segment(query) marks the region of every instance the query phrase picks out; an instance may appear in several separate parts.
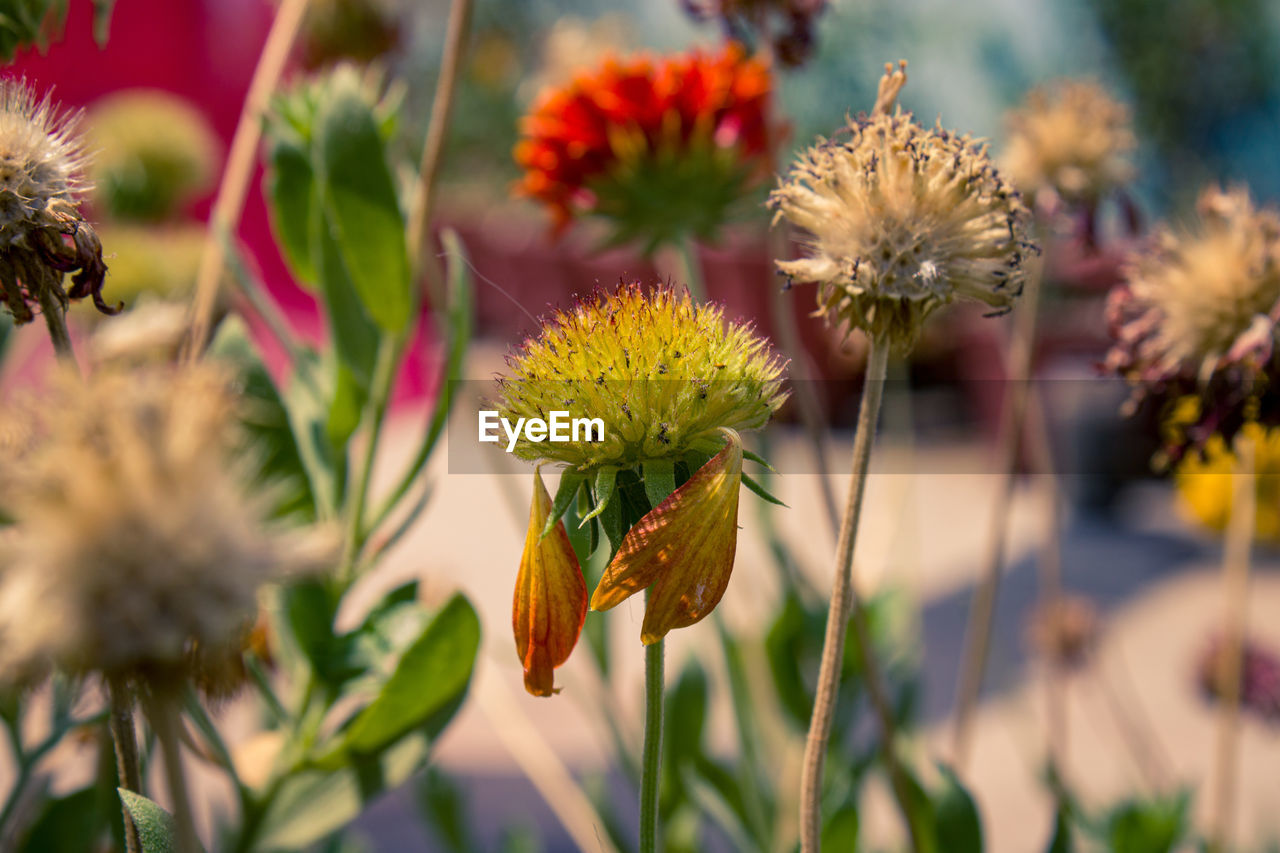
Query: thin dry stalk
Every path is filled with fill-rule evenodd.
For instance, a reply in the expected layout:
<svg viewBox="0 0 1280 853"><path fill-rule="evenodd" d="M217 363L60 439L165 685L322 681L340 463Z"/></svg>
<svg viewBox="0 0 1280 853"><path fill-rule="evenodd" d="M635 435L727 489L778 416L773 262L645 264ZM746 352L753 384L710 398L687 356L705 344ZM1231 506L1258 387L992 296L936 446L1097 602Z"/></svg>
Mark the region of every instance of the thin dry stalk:
<svg viewBox="0 0 1280 853"><path fill-rule="evenodd" d="M860 663L870 698L880 725L883 754L892 789L904 819L913 850L920 851L924 840L914 822L910 786L896 752L896 728L888 695L872 647L872 637L864 607L852 583L852 564L870 457L886 377L889 352L888 340L872 340L869 348L864 389L855 438L849 491L840 529L835 569L813 712L808 733L802 769L800 821L801 842L803 853L814 853L820 849L822 824L821 803L824 764L837 698L847 630L852 617Z"/></svg>
<svg viewBox="0 0 1280 853"><path fill-rule="evenodd" d="M137 793L143 793L138 749L133 712L133 703L127 687L118 681L112 681L107 686L109 707L108 726L111 734L117 761L117 770L121 787ZM122 815L127 853L141 853L142 849L137 829L128 810L122 808Z"/></svg>
<svg viewBox="0 0 1280 853"><path fill-rule="evenodd" d="M1214 674L1223 687L1214 756L1213 819L1212 841L1214 849L1221 851L1229 850L1234 836L1237 807L1237 779L1239 759L1240 707L1244 644L1247 626L1249 577L1256 508L1255 463L1255 447L1250 437L1242 431L1236 439L1235 446L1238 461L1223 557L1224 619L1221 670Z"/></svg>
<svg viewBox="0 0 1280 853"><path fill-rule="evenodd" d="M225 240L230 240L241 215L253 173L262 130L262 117L281 77L308 5L308 0L282 0L250 83L229 152L225 169L212 210L196 282L189 335L184 356L185 360L194 360L202 351L207 340L218 291L226 261Z"/></svg>
<svg viewBox="0 0 1280 853"><path fill-rule="evenodd" d="M1034 261L1029 271L1006 359L1007 388L999 435L1003 437L1003 453L997 473L999 479L991 518L984 572L972 602L966 632L966 650L959 679L952 745L954 767L959 773L964 770L970 753L972 717L980 692L988 656L998 588L1004 569L1011 505L1026 418L1043 267L1042 262Z"/></svg>
<svg viewBox="0 0 1280 853"><path fill-rule="evenodd" d="M473 0L454 0L450 8L445 44L429 123L420 162L419 177L410 205L407 230L410 267L416 275L425 265L433 303L437 305L443 304L442 274L433 253L423 251L429 239L430 219L434 201L434 187L441 163L461 64L465 54L465 44L469 32Z"/></svg>

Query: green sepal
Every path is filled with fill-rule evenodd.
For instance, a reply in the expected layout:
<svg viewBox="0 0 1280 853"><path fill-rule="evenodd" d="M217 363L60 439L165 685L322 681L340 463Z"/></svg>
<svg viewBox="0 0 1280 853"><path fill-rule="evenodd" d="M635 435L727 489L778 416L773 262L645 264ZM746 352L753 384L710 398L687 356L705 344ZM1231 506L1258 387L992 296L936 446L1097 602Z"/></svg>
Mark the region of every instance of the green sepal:
<svg viewBox="0 0 1280 853"><path fill-rule="evenodd" d="M744 447L743 452L744 458L761 465L771 472L776 474L778 472L763 457L745 448Z"/></svg>
<svg viewBox="0 0 1280 853"><path fill-rule="evenodd" d="M642 465L642 479L644 484L645 492L651 508L656 508L676 489L674 461L670 459L657 459L645 461Z"/></svg>
<svg viewBox="0 0 1280 853"><path fill-rule="evenodd" d="M556 494L547 520L540 534L540 540L550 534L573 503L586 479L584 475L571 471L564 471L561 476Z"/></svg>
<svg viewBox="0 0 1280 853"><path fill-rule="evenodd" d="M617 466L604 466L597 473L594 488L595 507L581 519L579 527L604 514L611 505L616 504L613 500L618 470Z"/></svg>

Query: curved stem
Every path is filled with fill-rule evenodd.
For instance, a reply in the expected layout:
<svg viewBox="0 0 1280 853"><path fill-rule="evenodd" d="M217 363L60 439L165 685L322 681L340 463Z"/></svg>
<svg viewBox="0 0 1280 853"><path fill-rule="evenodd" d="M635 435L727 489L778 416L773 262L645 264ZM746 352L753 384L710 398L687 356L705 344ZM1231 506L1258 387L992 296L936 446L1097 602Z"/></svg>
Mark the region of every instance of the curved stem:
<svg viewBox="0 0 1280 853"><path fill-rule="evenodd" d="M980 692L989 651L998 587L1003 573L1013 492L1026 420L1042 274L1042 264L1036 262L1026 282L1006 360L1008 391L1003 408L999 435L1003 437L1003 454L997 471L999 478L991 519L984 572L971 604L966 631L966 648L959 679L952 742L954 767L961 773L969 758L972 717Z"/></svg>
<svg viewBox="0 0 1280 853"><path fill-rule="evenodd" d="M113 679L107 686L109 705L109 727L115 751L120 785L126 789L140 794L144 793L142 788L139 756L133 712L133 703L126 686ZM140 853L141 847L137 829L128 810L122 807L126 846L129 853Z"/></svg>
<svg viewBox="0 0 1280 853"><path fill-rule="evenodd" d="M807 853L819 850L822 826L821 801L824 764L837 699L846 634L852 617L859 658L872 704L880 724L883 754L892 787L915 850L921 850L921 838L912 816L909 785L895 751L895 726L889 698L872 647L872 637L864 607L852 585L852 565L865 485L887 369L889 350L887 339L871 339L865 381L854 444L850 486L842 521L816 696L802 765L800 830L802 849Z"/></svg>
<svg viewBox="0 0 1280 853"><path fill-rule="evenodd" d="M179 853L201 853L202 849L196 833L186 778L182 763L178 729L181 724L176 699L171 696L152 696L147 702L147 715L161 748L169 797L176 830L176 848Z"/></svg>
<svg viewBox="0 0 1280 853"><path fill-rule="evenodd" d="M186 347L185 359L191 360L197 357L205 345L226 258L225 245L243 211L249 183L252 177L262 128L262 117L279 80L308 6L308 0L282 0L250 83L230 148L225 169L212 210L196 282L190 333Z"/></svg>
<svg viewBox="0 0 1280 853"><path fill-rule="evenodd" d="M645 698L646 710L642 766L640 812L640 853L656 853L657 845L658 803L663 726L664 651L665 641L661 640L645 647Z"/></svg>
<svg viewBox="0 0 1280 853"><path fill-rule="evenodd" d="M1222 706L1219 714L1214 765L1213 812L1214 816L1211 849L1222 852L1230 849L1235 825L1242 675L1248 608L1248 595L1252 540L1254 536L1256 506L1255 449L1252 439L1242 431L1234 442L1238 461L1223 557L1223 579L1225 602L1222 656L1217 662L1221 669L1214 675L1223 686Z"/></svg>

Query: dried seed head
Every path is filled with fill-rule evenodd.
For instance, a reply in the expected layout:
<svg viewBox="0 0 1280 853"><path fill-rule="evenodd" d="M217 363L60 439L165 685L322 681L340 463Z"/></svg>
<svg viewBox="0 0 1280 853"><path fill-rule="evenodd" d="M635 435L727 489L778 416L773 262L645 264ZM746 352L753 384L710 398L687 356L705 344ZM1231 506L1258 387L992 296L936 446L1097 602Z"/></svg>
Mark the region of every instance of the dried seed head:
<svg viewBox="0 0 1280 853"><path fill-rule="evenodd" d="M1273 210L1256 208L1243 187L1225 192L1213 186L1200 194L1197 223L1185 230L1162 229L1148 248L1135 255L1126 267L1126 283L1112 291L1107 308L1115 342L1106 360L1109 368L1136 383L1155 384L1181 376L1205 382L1228 367L1257 370L1270 361L1280 309L1280 214Z"/></svg>
<svg viewBox="0 0 1280 853"><path fill-rule="evenodd" d="M164 366L96 372L86 384L67 372L57 374L39 398L10 409L5 419L22 425L14 433L22 446L0 461L4 511L16 521L0 555L0 667L11 676L52 664L74 673L97 672L112 678L155 682L189 677L195 662L207 668L215 650L235 650L256 612L256 591L262 583L295 566L296 551L262 525L267 507L247 491L248 473L234 453L235 433L231 425L237 399L220 369L202 364L183 368Z"/></svg>
<svg viewBox="0 0 1280 853"><path fill-rule="evenodd" d="M48 96L39 100L23 80L0 79L0 247L24 241L32 228L47 227L74 213L74 202L84 161L82 151L74 133L79 116L58 113Z"/></svg>
<svg viewBox="0 0 1280 853"><path fill-rule="evenodd" d="M1018 188L1032 198L1046 190L1051 190L1068 203L1093 203L1109 191L1131 180L1133 168L1129 158L1137 143L1127 108L1096 83L1076 80L1063 80L1031 90L1022 106L1008 114L1009 142L1001 162L1001 169Z"/></svg>
<svg viewBox="0 0 1280 853"><path fill-rule="evenodd" d="M957 299L978 301L1001 313L1010 310L1023 285L1025 255L1036 248L1027 240L1028 213L1019 196L996 171L983 144L937 126L928 130L899 109L889 112L905 80L904 70L887 68L874 113L848 119L848 139L822 139L802 154L769 198L776 222L783 219L808 232L808 258L778 262L779 270L793 280L818 283L819 311L905 350L913 343L924 321L934 310Z"/></svg>
<svg viewBox="0 0 1280 853"><path fill-rule="evenodd" d="M520 417L548 419L551 411L567 411L575 418L600 418L604 425L603 441L531 442L524 435L513 451L521 458L563 462L584 473L608 464L628 468L650 459L679 459L692 448L718 450L724 443L717 431L723 427L744 430L762 427L785 399L780 380L783 365L748 324L726 323L720 306L694 304L686 291L665 285L647 289L635 282L610 293L599 292L569 310L558 312L508 360L511 376L499 377L501 414L513 423Z"/></svg>

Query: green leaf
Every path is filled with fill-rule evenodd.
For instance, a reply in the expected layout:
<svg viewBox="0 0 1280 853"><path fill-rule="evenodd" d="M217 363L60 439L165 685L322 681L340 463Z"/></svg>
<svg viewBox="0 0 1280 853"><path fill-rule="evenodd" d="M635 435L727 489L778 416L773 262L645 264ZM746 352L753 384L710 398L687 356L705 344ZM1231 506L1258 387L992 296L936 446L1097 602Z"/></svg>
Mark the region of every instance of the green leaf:
<svg viewBox="0 0 1280 853"><path fill-rule="evenodd" d="M705 671L695 658L691 658L685 665L675 686L667 691L663 744L667 757L667 764L674 770L676 765L688 761L692 761L703 754L703 740L708 700L708 684Z"/></svg>
<svg viewBox="0 0 1280 853"><path fill-rule="evenodd" d="M142 853L173 853L178 849L176 839L176 825L173 817L152 800L124 788L117 788L122 802L137 827Z"/></svg>
<svg viewBox="0 0 1280 853"><path fill-rule="evenodd" d="M310 221L313 209L316 205L315 178L309 153L296 138L284 138L273 134L267 157L266 194L273 231L296 280L313 288L318 284L318 275L311 246Z"/></svg>
<svg viewBox="0 0 1280 853"><path fill-rule="evenodd" d="M755 494L770 503L780 506L789 508L787 505L775 497L749 475L742 473L742 482Z"/></svg>
<svg viewBox="0 0 1280 853"><path fill-rule="evenodd" d="M842 853L854 853L858 850L859 818L856 806L851 803L843 806L825 820L822 832L822 848L834 851L842 851Z"/></svg>
<svg viewBox="0 0 1280 853"><path fill-rule="evenodd" d="M651 508L656 508L676 489L674 460L668 459L658 459L645 461L642 466L642 477L646 495Z"/></svg>
<svg viewBox="0 0 1280 853"><path fill-rule="evenodd" d="M336 748L317 761L317 766L338 767L352 754L374 754L385 750L411 731L426 724L435 713L461 698L468 687L480 639L480 625L475 611L464 595L457 594L445 605L420 636L404 653L399 663L380 693L355 719Z"/></svg>
<svg viewBox="0 0 1280 853"><path fill-rule="evenodd" d="M685 786L694 802L724 831L736 851L751 851L761 849L752 840L744 802L733 776L713 760L704 756L694 762L694 768L686 768L682 778Z"/></svg>
<svg viewBox="0 0 1280 853"><path fill-rule="evenodd" d="M540 534L540 538L544 538L549 535L574 502L580 489L586 478L582 475L575 472L566 470L562 473L550 514Z"/></svg>
<svg viewBox="0 0 1280 853"><path fill-rule="evenodd" d="M338 364L335 377L336 382L326 421L326 431L330 444L336 451L345 447L346 443L359 426L362 411L367 399L367 394L349 368L344 364Z"/></svg>
<svg viewBox="0 0 1280 853"><path fill-rule="evenodd" d="M363 792L353 770L345 766L334 771L316 770L301 772L287 779L270 805L253 849L259 851L295 851L304 849L343 827L361 812L369 792ZM410 737L381 757L379 776L384 789L396 788L423 766L428 755L428 745L423 737Z"/></svg>
<svg viewBox="0 0 1280 853"><path fill-rule="evenodd" d="M1109 849L1115 853L1166 853L1176 848L1187 833L1190 796L1186 791L1176 795L1146 800L1130 800L1115 808L1107 819L1107 836Z"/></svg>
<svg viewBox="0 0 1280 853"><path fill-rule="evenodd" d="M1054 829L1046 853L1073 853L1075 846L1073 842L1069 810L1061 805L1055 810Z"/></svg>
<svg viewBox="0 0 1280 853"><path fill-rule="evenodd" d="M777 471L764 458L748 449L744 448L743 452L744 458L760 464L769 471L773 473Z"/></svg>
<svg viewBox="0 0 1280 853"><path fill-rule="evenodd" d="M105 47L108 41L110 20L114 5L117 0L93 0L94 14L93 32L95 40L100 48Z"/></svg>
<svg viewBox="0 0 1280 853"><path fill-rule="evenodd" d="M433 830L436 838L450 853L466 853L480 848L472 835L470 826L466 819L466 803L463 791L446 773L434 767L429 769L417 787L419 809Z"/></svg>
<svg viewBox="0 0 1280 853"><path fill-rule="evenodd" d="M358 296L339 247L332 235L323 211L317 206L311 211L310 228L313 256L325 304L335 351L339 359L351 372L359 388L366 393L371 382L379 344L380 333Z"/></svg>
<svg viewBox="0 0 1280 853"><path fill-rule="evenodd" d="M20 849L32 853L80 853L102 829L99 823L98 793L94 787L88 787L64 797L47 800L27 832ZM122 819L117 807L114 817L118 824Z"/></svg>
<svg viewBox="0 0 1280 853"><path fill-rule="evenodd" d="M934 799L934 814L938 845L938 849L952 853L983 853L983 837L979 813L971 796L950 767L939 763L938 768L943 778L943 788Z"/></svg>
<svg viewBox="0 0 1280 853"><path fill-rule="evenodd" d="M283 589L282 600L285 621L299 650L322 682L335 688L364 673L367 662L360 659L357 637L351 634L339 635L333 629L338 604L324 583L316 579L302 579Z"/></svg>
<svg viewBox="0 0 1280 853"><path fill-rule="evenodd" d="M313 157L325 215L355 289L370 317L387 333L399 333L407 327L415 312L407 254L403 219L392 174L372 106L364 99L356 75L336 74L316 117Z"/></svg>
<svg viewBox="0 0 1280 853"><path fill-rule="evenodd" d="M317 509L312 479L321 475L311 470L304 460L283 399L240 317L232 315L222 321L210 346L211 355L231 365L239 375L245 404L241 409L241 421L252 440L260 460L260 480L269 485L276 502L276 515L285 516L297 513L307 520L314 519Z"/></svg>

